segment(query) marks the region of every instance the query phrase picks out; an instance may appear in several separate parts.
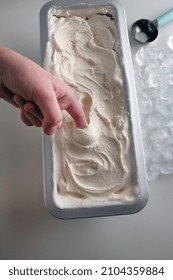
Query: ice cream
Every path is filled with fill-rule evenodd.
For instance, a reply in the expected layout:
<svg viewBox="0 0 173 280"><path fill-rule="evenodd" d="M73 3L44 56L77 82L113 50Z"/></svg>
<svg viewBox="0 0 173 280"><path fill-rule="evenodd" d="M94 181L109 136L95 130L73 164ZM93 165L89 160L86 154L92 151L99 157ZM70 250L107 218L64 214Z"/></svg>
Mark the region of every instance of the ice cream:
<svg viewBox="0 0 173 280"><path fill-rule="evenodd" d="M92 206L110 204L117 202L128 201L134 199L136 192L133 175L134 164L131 155L131 140L129 130L129 115L125 99L124 86L124 76L122 70L122 63L119 51L119 46L118 35L115 23L111 18L110 14L97 14L93 13L80 16L70 12L60 13L57 12L49 21L49 41L45 52L44 67L58 78L66 82L72 89L84 109L88 122L87 128L83 129L78 129L69 115L64 111L64 116L63 125L54 138L55 162L56 169L54 173L56 184L54 188L54 199L60 208L77 207L83 205Z"/></svg>

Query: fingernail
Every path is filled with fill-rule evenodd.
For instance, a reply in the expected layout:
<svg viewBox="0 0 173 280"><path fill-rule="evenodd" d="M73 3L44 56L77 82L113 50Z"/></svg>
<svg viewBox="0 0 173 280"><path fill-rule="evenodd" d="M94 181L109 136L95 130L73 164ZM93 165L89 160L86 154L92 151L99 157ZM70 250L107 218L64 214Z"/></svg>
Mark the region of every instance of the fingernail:
<svg viewBox="0 0 173 280"><path fill-rule="evenodd" d="M81 123L80 121L80 124L76 125L78 128L83 129L87 128L89 124L88 122L83 122Z"/></svg>
<svg viewBox="0 0 173 280"><path fill-rule="evenodd" d="M45 131L46 134L51 135L55 134L61 126L62 124L63 123L59 123L57 126L49 127L46 128Z"/></svg>
<svg viewBox="0 0 173 280"><path fill-rule="evenodd" d="M45 129L45 133L48 135L52 135L57 131L57 127L50 127Z"/></svg>

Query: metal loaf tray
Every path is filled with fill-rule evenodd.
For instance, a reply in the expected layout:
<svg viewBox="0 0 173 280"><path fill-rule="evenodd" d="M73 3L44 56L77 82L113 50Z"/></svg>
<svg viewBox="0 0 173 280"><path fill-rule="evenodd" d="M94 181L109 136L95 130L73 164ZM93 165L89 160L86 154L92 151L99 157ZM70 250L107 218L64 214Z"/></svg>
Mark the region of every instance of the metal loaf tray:
<svg viewBox="0 0 173 280"><path fill-rule="evenodd" d="M119 51L123 75L125 96L127 107L129 114L132 144L131 149L131 155L133 158L133 169L137 191L134 200L122 202L114 201L110 204L91 206L67 207L63 208L58 205L54 196L58 187L58 180L56 177L56 169L57 163L54 156L55 150L55 145L54 136L47 136L43 134L43 158L44 192L45 205L50 213L59 218L64 219L94 217L127 214L131 214L139 211L146 205L148 198L148 188L147 183L143 149L139 116L133 73L129 41L126 21L125 10L119 2L115 0L97 0L80 2L79 0L60 0L58 1L51 1L47 3L41 8L40 15L40 30L41 50L42 64L44 59L46 44L49 39L49 28L48 23L50 15L57 9L76 9L95 8L105 6L111 7L111 12L113 17L116 21L116 25L118 29L119 38Z"/></svg>

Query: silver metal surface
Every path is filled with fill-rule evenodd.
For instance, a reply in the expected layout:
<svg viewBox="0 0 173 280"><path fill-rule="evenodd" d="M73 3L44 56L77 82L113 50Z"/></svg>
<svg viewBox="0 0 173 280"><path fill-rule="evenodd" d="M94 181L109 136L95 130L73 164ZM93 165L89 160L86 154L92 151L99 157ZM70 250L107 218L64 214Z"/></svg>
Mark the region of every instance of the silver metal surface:
<svg viewBox="0 0 173 280"><path fill-rule="evenodd" d="M158 29L157 20L154 20L153 22L147 19L141 19L139 20L138 20L132 25L131 30L131 34L133 39L137 42L141 44L150 43L148 42L153 42L158 36Z"/></svg>

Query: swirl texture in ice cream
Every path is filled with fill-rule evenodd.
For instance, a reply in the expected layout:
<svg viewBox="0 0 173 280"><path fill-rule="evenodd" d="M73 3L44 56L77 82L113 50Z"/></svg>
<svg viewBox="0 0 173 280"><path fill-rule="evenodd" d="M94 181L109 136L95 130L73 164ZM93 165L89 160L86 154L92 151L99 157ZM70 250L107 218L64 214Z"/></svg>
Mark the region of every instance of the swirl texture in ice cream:
<svg viewBox="0 0 173 280"><path fill-rule="evenodd" d="M130 155L129 116L123 91L124 89L124 77L122 71L122 61L118 50L119 44L115 22L109 16L101 14L93 14L87 17L81 16L70 15L62 16L53 16L49 22L50 34L50 38L46 49L44 66L54 75L69 85L82 106L87 117L88 125L85 129L78 129L69 115L64 111L63 124L54 139L56 153L57 183L58 181L57 192L64 204L71 205L86 204L90 201L91 205L102 202L118 200L123 200L127 201L133 198L134 191L132 184L132 163Z"/></svg>

